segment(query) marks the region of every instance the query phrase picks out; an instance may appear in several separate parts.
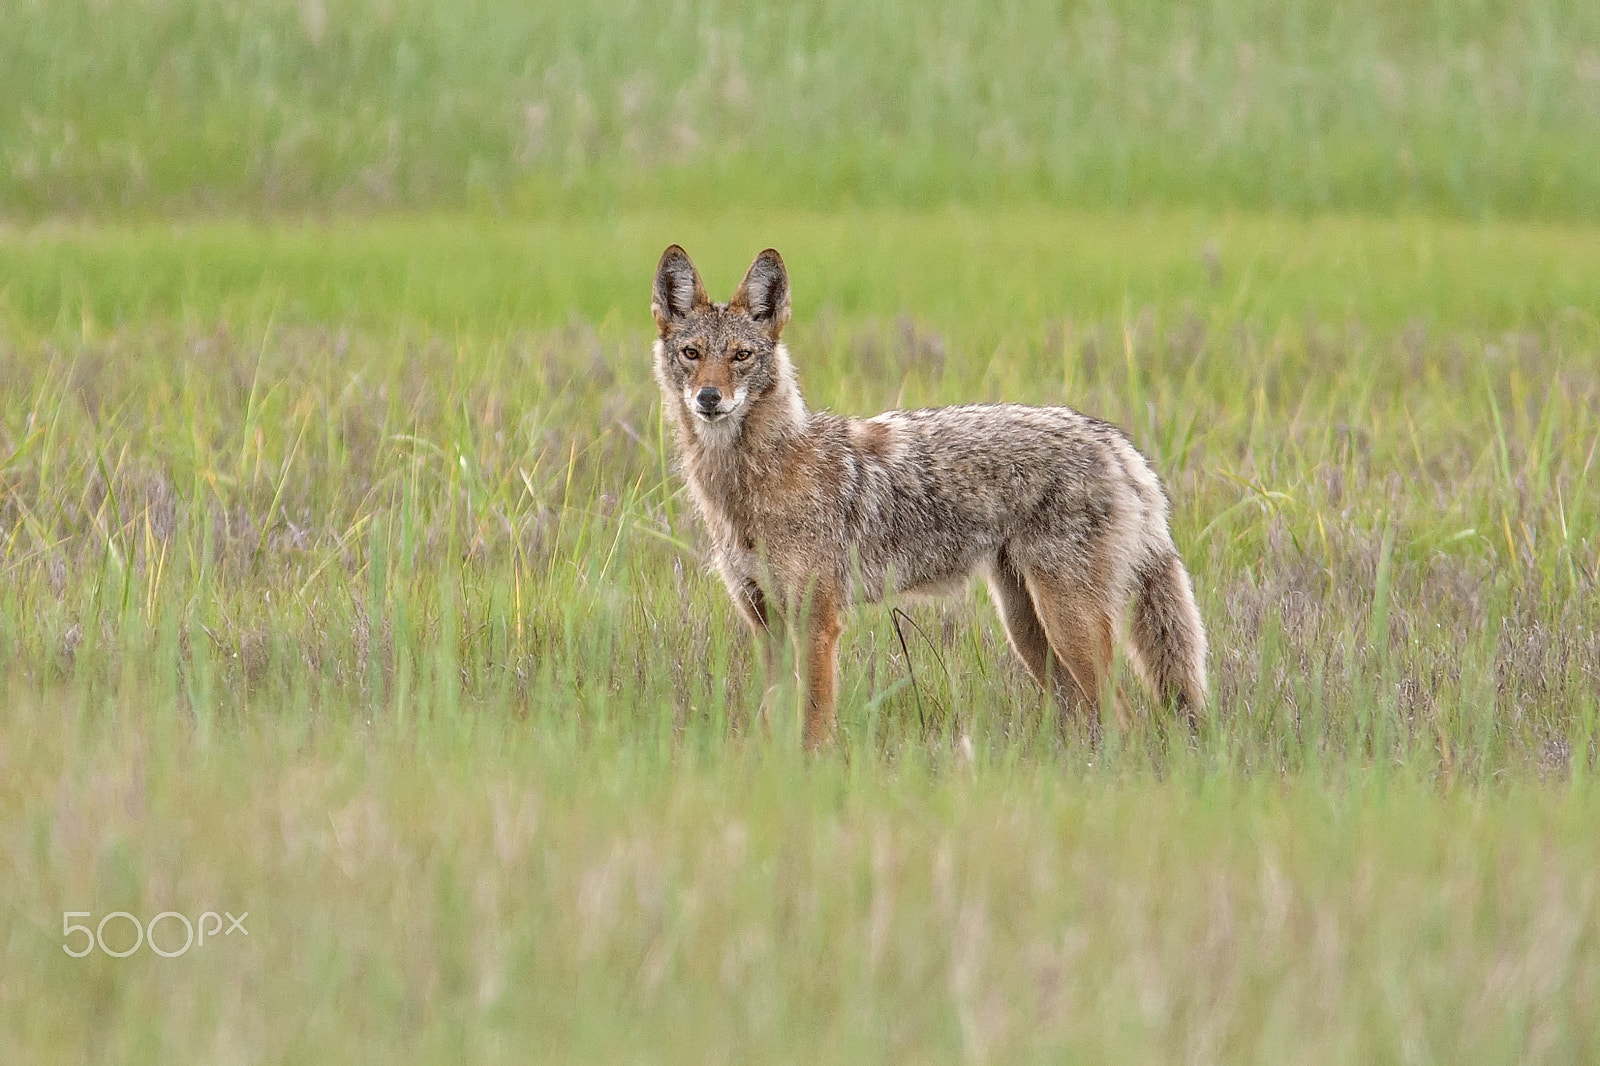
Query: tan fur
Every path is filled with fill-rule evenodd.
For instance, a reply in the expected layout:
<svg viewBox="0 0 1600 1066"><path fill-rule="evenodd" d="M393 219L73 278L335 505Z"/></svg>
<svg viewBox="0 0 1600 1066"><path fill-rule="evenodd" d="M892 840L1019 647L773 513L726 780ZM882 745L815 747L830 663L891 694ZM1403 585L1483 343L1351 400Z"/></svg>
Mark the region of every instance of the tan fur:
<svg viewBox="0 0 1600 1066"><path fill-rule="evenodd" d="M688 256L675 244L662 255L653 292L656 373L678 432L679 456L693 500L711 535L717 567L750 627L766 643L770 669L785 617L803 619L802 650L807 693L805 744L813 750L830 740L835 725L837 644L841 612L855 600L875 601L889 592L936 592L959 586L975 573L984 574L1012 644L1030 674L1064 706L1098 724L1101 695L1110 690L1114 643L1121 633L1139 676L1193 723L1206 698L1205 636L1189 580L1169 533L1167 499L1149 463L1117 428L1064 407L977 405L887 413L865 420L807 411L781 333L790 309L787 272L775 250L761 252L728 304L712 304Z"/></svg>

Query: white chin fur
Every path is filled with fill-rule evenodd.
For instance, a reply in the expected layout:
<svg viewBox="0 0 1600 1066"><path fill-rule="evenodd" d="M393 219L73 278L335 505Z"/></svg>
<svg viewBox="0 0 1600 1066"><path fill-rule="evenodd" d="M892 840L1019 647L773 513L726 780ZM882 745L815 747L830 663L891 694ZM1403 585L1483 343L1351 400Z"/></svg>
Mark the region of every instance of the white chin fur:
<svg viewBox="0 0 1600 1066"><path fill-rule="evenodd" d="M731 444L737 436L740 428L740 420L732 412L711 418L695 413L695 429L697 437L707 445L720 446Z"/></svg>
<svg viewBox="0 0 1600 1066"><path fill-rule="evenodd" d="M732 404L726 409L709 416L700 411L691 394L685 393L685 404L695 419L697 435L703 440L713 443L725 443L731 441L737 434L747 392L742 386L735 391Z"/></svg>

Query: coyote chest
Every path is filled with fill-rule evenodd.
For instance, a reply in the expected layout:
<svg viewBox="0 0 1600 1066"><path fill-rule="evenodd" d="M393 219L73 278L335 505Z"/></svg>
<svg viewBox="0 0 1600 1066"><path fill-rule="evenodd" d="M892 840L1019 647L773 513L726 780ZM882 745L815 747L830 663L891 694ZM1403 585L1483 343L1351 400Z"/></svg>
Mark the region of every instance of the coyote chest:
<svg viewBox="0 0 1600 1066"><path fill-rule="evenodd" d="M731 577L754 580L764 567L786 585L804 585L849 539L838 518L847 490L833 465L823 461L805 441L791 440L764 447L719 454L690 454L685 465L692 496L715 545L719 566Z"/></svg>

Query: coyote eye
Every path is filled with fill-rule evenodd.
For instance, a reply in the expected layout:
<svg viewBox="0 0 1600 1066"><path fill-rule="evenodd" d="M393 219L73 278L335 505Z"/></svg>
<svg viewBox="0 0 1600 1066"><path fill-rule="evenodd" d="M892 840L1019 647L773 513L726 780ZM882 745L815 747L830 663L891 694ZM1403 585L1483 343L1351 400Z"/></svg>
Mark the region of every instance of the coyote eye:
<svg viewBox="0 0 1600 1066"><path fill-rule="evenodd" d="M752 350L744 349L740 349L735 352L733 357L735 362L743 362L749 359L753 354Z"/></svg>
<svg viewBox="0 0 1600 1066"><path fill-rule="evenodd" d="M699 360L700 355L699 351L691 346L687 346L682 348L680 353L684 359L691 361Z"/></svg>

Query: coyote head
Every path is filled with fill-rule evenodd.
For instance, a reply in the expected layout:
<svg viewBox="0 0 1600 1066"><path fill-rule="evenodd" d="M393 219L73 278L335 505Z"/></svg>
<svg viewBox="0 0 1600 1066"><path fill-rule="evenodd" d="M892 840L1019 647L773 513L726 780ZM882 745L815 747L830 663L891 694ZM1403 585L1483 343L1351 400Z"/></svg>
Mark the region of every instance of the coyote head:
<svg viewBox="0 0 1600 1066"><path fill-rule="evenodd" d="M727 304L712 303L692 262L681 247L673 244L663 252L655 277L651 310L659 331L656 353L656 371L670 405L677 402L680 421L705 442L733 441L750 410L788 378L790 371L779 337L790 315L789 283L783 261L776 251L768 248L757 256Z"/></svg>

